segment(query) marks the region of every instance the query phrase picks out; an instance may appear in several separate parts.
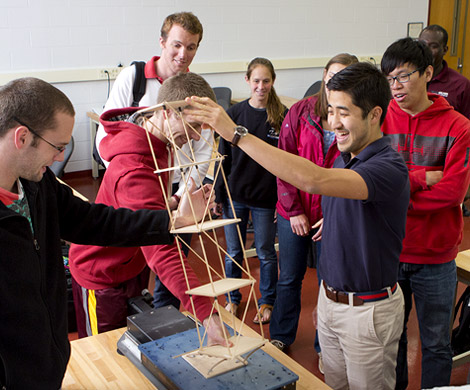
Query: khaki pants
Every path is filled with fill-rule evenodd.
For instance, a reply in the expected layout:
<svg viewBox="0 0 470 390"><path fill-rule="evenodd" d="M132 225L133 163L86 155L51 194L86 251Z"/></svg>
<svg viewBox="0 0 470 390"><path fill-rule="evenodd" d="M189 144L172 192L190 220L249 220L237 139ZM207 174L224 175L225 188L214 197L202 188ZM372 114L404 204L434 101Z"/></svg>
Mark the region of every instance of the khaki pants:
<svg viewBox="0 0 470 390"><path fill-rule="evenodd" d="M398 342L403 329L404 313L404 301L402 292L399 286L393 295L387 299L358 306L354 306L335 302L326 297L323 284L320 289L318 305L318 330L325 375L325 382L335 390L343 389L360 390L371 389L375 390L395 388L396 375L395 370L397 358Z"/></svg>

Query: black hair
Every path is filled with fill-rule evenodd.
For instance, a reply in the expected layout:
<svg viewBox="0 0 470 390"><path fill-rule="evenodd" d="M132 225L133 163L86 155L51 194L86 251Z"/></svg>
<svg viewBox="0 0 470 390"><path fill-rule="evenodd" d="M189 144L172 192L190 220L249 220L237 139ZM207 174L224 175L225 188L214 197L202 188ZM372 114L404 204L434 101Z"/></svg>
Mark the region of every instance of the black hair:
<svg viewBox="0 0 470 390"><path fill-rule="evenodd" d="M369 63L364 62L360 62L351 65L340 71L331 78L327 85L328 91L339 91L347 93L351 98L354 105L361 108L364 119L374 107L379 106L382 110L382 114L380 120L380 125L384 121L391 98L390 86L385 76L376 67Z"/></svg>
<svg viewBox="0 0 470 390"><path fill-rule="evenodd" d="M441 26L436 24L432 24L434 25L430 25L423 29L420 35L425 31L431 31L440 32L442 35L442 42L443 46L446 46L448 42L448 34L446 30Z"/></svg>
<svg viewBox="0 0 470 390"><path fill-rule="evenodd" d="M415 39L409 38L403 38L396 41L388 47L383 56L381 63L381 70L386 75L390 74L395 69L407 63L414 66L419 70L419 74L422 75L428 66L433 64L433 59L431 51L428 46L423 42Z"/></svg>

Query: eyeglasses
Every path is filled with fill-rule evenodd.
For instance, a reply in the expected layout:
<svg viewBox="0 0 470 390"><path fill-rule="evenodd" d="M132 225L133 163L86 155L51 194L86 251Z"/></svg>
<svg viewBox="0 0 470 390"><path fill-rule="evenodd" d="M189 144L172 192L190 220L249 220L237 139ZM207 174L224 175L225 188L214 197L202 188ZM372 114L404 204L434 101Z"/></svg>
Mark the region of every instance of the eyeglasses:
<svg viewBox="0 0 470 390"><path fill-rule="evenodd" d="M13 117L13 119L21 125L27 128L31 133L45 142L51 146L55 149L60 153L62 153L66 148L66 146L60 146L60 147L55 145L44 138L31 128L30 127L19 120L17 118Z"/></svg>
<svg viewBox="0 0 470 390"><path fill-rule="evenodd" d="M396 79L399 83L405 83L409 81L410 81L410 76L416 72L419 71L419 68L407 74L400 74L396 76L391 76L387 77L387 81L389 82L390 86L394 86L393 85Z"/></svg>

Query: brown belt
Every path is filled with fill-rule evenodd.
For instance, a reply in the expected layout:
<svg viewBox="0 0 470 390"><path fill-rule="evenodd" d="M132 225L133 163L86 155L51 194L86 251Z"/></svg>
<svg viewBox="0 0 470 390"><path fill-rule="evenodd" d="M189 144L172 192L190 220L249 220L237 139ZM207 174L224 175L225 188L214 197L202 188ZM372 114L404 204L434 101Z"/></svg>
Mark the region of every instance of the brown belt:
<svg viewBox="0 0 470 390"><path fill-rule="evenodd" d="M329 286L323 281L322 281L325 291L327 297L335 302L337 302L350 305L349 304L349 294L346 293L341 291L337 291L332 288ZM353 296L353 306L360 306L364 304L364 300L354 295Z"/></svg>
<svg viewBox="0 0 470 390"><path fill-rule="evenodd" d="M353 306L359 306L364 304L364 302L373 302L389 298L389 290L393 295L397 290L398 285L396 282L390 289L386 288L376 291L372 292L352 293ZM325 291L327 297L335 302L337 302L349 305L349 294L341 291L337 291L332 288L322 281Z"/></svg>

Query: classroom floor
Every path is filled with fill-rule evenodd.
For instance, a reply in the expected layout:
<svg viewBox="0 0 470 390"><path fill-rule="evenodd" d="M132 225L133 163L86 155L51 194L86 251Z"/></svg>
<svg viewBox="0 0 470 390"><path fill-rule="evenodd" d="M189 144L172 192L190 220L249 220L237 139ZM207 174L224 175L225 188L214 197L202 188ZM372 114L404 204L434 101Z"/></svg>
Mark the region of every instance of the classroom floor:
<svg viewBox="0 0 470 390"><path fill-rule="evenodd" d="M302 292L302 308L296 340L285 352L291 357L322 380L323 376L318 369L318 357L313 347L315 333L312 324L312 312L318 295L318 285L315 269L308 269L304 280ZM408 326L408 338L409 390L415 390L420 389L421 364L420 366L421 355L418 325L414 309L411 314ZM92 201L95 199L101 179L93 180L90 171L65 174L63 180ZM470 367L470 363L461 366L453 370L451 380L451 385L465 385ZM205 268L202 264L194 255L189 255L189 262L203 282L205 281ZM470 249L470 217L464 219L465 223L463 239L460 250ZM249 259L250 269L255 278L259 281L259 263L256 257ZM247 316L247 324L259 332L259 326L251 322L255 315L255 309L250 306ZM198 240L193 238L192 248L197 251L200 246ZM462 293L465 287L459 282L458 291L458 297ZM269 337L269 325L264 325L265 337ZM222 229L218 237L220 242L224 242ZM252 238L249 234L247 245L248 249L251 245ZM76 339L76 334L71 334L70 339ZM214 256L209 258L218 259L214 251ZM243 302L240 309L244 309Z"/></svg>

